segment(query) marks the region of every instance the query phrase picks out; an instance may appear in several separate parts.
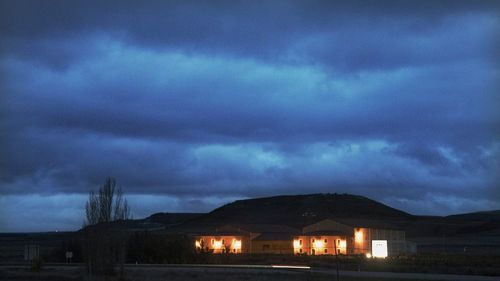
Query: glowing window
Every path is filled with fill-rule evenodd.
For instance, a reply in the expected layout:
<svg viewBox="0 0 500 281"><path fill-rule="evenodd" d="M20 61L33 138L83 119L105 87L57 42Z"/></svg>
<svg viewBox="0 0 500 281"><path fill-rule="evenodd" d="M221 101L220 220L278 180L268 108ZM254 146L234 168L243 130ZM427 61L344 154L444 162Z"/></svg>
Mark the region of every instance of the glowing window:
<svg viewBox="0 0 500 281"><path fill-rule="evenodd" d="M300 248L301 242L301 240L295 240L294 239L293 244L294 249L296 249Z"/></svg>
<svg viewBox="0 0 500 281"><path fill-rule="evenodd" d="M197 248L201 248L201 244L200 241L196 241L195 243L195 247Z"/></svg>
<svg viewBox="0 0 500 281"><path fill-rule="evenodd" d="M387 240L372 240L372 257L379 258L384 258L388 256L387 244Z"/></svg>

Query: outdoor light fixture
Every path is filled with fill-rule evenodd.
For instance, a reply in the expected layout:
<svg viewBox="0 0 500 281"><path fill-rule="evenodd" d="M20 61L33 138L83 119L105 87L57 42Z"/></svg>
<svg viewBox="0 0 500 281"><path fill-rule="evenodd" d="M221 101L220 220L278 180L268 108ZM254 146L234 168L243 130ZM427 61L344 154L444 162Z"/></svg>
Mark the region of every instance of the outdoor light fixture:
<svg viewBox="0 0 500 281"><path fill-rule="evenodd" d="M339 244L339 248L344 249L346 248L346 240L340 240Z"/></svg>
<svg viewBox="0 0 500 281"><path fill-rule="evenodd" d="M366 253L366 258L370 258L373 256L369 253Z"/></svg>
<svg viewBox="0 0 500 281"><path fill-rule="evenodd" d="M240 250L241 248L241 240L233 240L233 249Z"/></svg>
<svg viewBox="0 0 500 281"><path fill-rule="evenodd" d="M363 239L363 234L361 230L359 230L355 232L355 238L356 242L361 242Z"/></svg>
<svg viewBox="0 0 500 281"><path fill-rule="evenodd" d="M220 249L222 246L222 242L219 240L215 240L213 246L214 249Z"/></svg>
<svg viewBox="0 0 500 281"><path fill-rule="evenodd" d="M315 248L323 248L324 246L324 244L322 240L315 240L314 245Z"/></svg>

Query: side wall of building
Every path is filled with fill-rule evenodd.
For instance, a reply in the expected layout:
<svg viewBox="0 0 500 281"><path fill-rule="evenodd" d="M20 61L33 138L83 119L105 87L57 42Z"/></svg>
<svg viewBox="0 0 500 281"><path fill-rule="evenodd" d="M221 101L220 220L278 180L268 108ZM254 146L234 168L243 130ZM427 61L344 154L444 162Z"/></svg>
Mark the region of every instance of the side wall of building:
<svg viewBox="0 0 500 281"><path fill-rule="evenodd" d="M393 256L402 255L407 253L407 248L405 238L405 231L400 230L388 229L384 229L366 228L364 233L366 233L366 249L368 249L368 253L372 253L371 244L371 240L387 240L388 255Z"/></svg>
<svg viewBox="0 0 500 281"><path fill-rule="evenodd" d="M252 239L251 244L252 253L263 254L261 253L278 254L293 254L293 250L292 241L288 240L271 240L267 241L263 240L253 240Z"/></svg>

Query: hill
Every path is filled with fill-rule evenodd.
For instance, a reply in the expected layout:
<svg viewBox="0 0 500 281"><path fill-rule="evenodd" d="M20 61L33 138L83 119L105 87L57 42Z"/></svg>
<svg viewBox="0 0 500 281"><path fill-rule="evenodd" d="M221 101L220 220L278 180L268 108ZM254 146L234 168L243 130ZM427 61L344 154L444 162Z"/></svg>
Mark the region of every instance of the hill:
<svg viewBox="0 0 500 281"><path fill-rule="evenodd" d="M382 220L394 222L406 222L413 219L412 215L390 207L378 202L362 196L346 194L311 194L308 195L278 196L244 200L239 200L216 209L209 213L192 220L183 225L187 226L192 225L211 225L237 223L254 224L277 224L295 227L300 227L326 218L349 219Z"/></svg>
<svg viewBox="0 0 500 281"><path fill-rule="evenodd" d="M202 213L155 213L146 218L141 220L141 221L151 223L160 223L166 226L171 226L175 225L194 219L204 214Z"/></svg>

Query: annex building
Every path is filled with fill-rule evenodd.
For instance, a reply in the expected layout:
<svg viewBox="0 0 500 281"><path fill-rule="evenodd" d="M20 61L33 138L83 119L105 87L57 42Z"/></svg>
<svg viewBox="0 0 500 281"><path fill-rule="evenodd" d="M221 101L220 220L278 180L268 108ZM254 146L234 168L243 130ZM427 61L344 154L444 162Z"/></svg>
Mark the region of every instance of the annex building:
<svg viewBox="0 0 500 281"><path fill-rule="evenodd" d="M207 251L216 253L283 254L326 255L333 255L337 254L348 255L361 254L370 257L382 257L412 254L416 252L415 244L405 240L405 231L395 226L376 221L360 220L339 220L325 219L298 229L286 226L274 225L238 225L234 224L221 226L210 231L194 234L195 246L198 251Z"/></svg>

